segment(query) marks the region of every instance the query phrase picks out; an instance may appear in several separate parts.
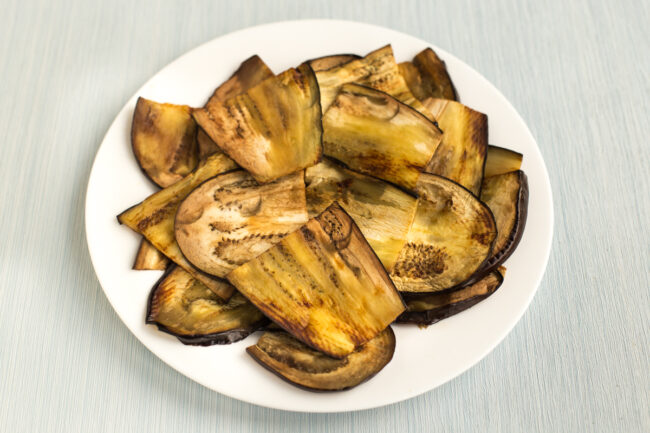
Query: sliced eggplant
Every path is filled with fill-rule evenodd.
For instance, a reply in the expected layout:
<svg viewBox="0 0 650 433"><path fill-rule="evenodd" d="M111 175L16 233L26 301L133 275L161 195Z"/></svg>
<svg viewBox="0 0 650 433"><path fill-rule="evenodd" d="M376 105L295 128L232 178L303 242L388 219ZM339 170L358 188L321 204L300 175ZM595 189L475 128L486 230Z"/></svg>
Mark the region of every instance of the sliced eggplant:
<svg viewBox="0 0 650 433"><path fill-rule="evenodd" d="M295 69L290 69L277 76L269 78L244 93L224 101L215 101L215 103L194 111L194 116L198 123L213 140L233 159L242 167L249 171L256 180L261 183L269 182L317 163L322 153L322 132L319 90L314 74L309 65L304 64Z"/></svg>
<svg viewBox="0 0 650 433"><path fill-rule="evenodd" d="M175 236L179 246L187 260L199 269L209 274L221 277L267 250L286 235L302 226L308 219L305 197L304 171L302 171L263 185L258 184L246 171L238 170L208 180L189 194L180 205L176 214L175 227Z"/></svg>
<svg viewBox="0 0 650 433"><path fill-rule="evenodd" d="M243 93L270 77L274 76L273 72L263 61L259 56L254 55L243 62L231 77L218 87L207 102L206 107L214 105ZM205 133L202 128L198 128L197 139L199 151L199 156L203 158L215 153L222 152L218 145Z"/></svg>
<svg viewBox="0 0 650 433"><path fill-rule="evenodd" d="M195 168L198 162L198 153L196 141L196 124L191 115L192 110L189 106L159 103L140 97L137 102L133 117L131 134L133 151L138 162L144 173L155 183L161 187L166 187L181 179Z"/></svg>
<svg viewBox="0 0 650 433"><path fill-rule="evenodd" d="M368 54L362 58L350 61L340 66L317 72L316 75L320 89L322 109L324 113L333 102L341 87L347 83L358 83L384 92L390 95L420 112L431 120L435 120L418 99L412 94L400 72L394 57L392 47L387 45Z"/></svg>
<svg viewBox="0 0 650 433"><path fill-rule="evenodd" d="M240 294L236 292L226 304L208 288L181 268L174 265L154 286L149 297L146 319L146 324L156 324L160 330L175 336L184 344L207 346L217 344L229 344L240 340L264 326L268 321L262 313Z"/></svg>
<svg viewBox="0 0 650 433"><path fill-rule="evenodd" d="M486 115L457 102L443 99L426 99L425 104L437 120L439 126L444 133L440 144L426 168L427 172L445 177L454 181L468 189L477 196L480 192L486 158L488 134L488 124Z"/></svg>
<svg viewBox="0 0 650 433"><path fill-rule="evenodd" d="M320 57L309 61L309 63L312 68L314 72L322 71L341 66L353 60L360 59L360 56L353 54L340 54L338 55L332 55Z"/></svg>
<svg viewBox="0 0 650 433"><path fill-rule="evenodd" d="M236 167L232 160L223 154L215 154L200 163L196 170L174 184L150 196L141 203L126 210L118 216L118 221L144 236L152 245L226 301L230 297L234 289L228 282L208 275L197 269L186 260L179 248L174 236L174 220L177 209L180 203L193 189L206 180L217 175L231 170Z"/></svg>
<svg viewBox="0 0 650 433"><path fill-rule="evenodd" d="M519 170L521 167L523 155L514 151L500 147L489 145L487 151L487 156L485 166L484 177L489 177Z"/></svg>
<svg viewBox="0 0 650 433"><path fill-rule="evenodd" d="M377 90L356 84L346 84L340 87L340 92L323 117L323 143L324 153L342 162L354 170L383 179L410 190L414 188L420 173L426 166L441 141L442 134L436 125L417 111L387 94Z"/></svg>
<svg viewBox="0 0 650 433"><path fill-rule="evenodd" d="M522 237L526 222L528 202L528 187L527 178L523 170L516 171L485 178L480 199L490 208L494 216L498 232L492 252L482 271L483 273L492 271L502 264L515 250Z"/></svg>
<svg viewBox="0 0 650 433"><path fill-rule="evenodd" d="M268 317L304 343L335 358L344 357L386 328L404 309L404 304L381 263L364 238L355 223L338 204L334 203L321 214L296 231L283 238L280 242L256 258L232 271L226 278Z"/></svg>
<svg viewBox="0 0 650 433"><path fill-rule="evenodd" d="M133 267L134 270L165 270L169 263L169 259L144 238L142 238Z"/></svg>
<svg viewBox="0 0 650 433"><path fill-rule="evenodd" d="M258 362L267 369L290 383L302 388L315 391L339 391L352 388L367 380L379 372L389 363L393 356L396 343L395 336L390 326L343 359L332 358L307 346L287 333L283 332L267 332L262 335L256 345L247 348L247 352Z"/></svg>
<svg viewBox="0 0 650 433"><path fill-rule="evenodd" d="M416 210L416 198L380 179L354 172L327 158L305 171L307 207L310 217L316 217L335 200L349 214L356 223L364 236L387 270L391 269L406 241L406 235Z"/></svg>
<svg viewBox="0 0 650 433"><path fill-rule="evenodd" d="M403 248L391 273L391 277L398 289L403 292L432 293L454 288L468 279L480 268L490 255L497 232L496 225L490 209L468 190L456 183L440 176L428 174L422 174L416 189L419 196L415 217L407 235L407 243Z"/></svg>
<svg viewBox="0 0 650 433"><path fill-rule="evenodd" d="M444 63L431 48L427 48L414 57L413 62L406 62L399 64L400 70L410 90L415 97L421 101L431 98L435 98L451 100L458 100L456 91Z"/></svg>
<svg viewBox="0 0 650 433"><path fill-rule="evenodd" d="M429 294L406 299L407 310L398 317L397 323L413 323L421 325L430 325L444 319L459 313L475 305L479 302L485 299L497 290L501 285L503 281L503 275L498 271L494 271L489 273L477 282L450 292Z"/></svg>

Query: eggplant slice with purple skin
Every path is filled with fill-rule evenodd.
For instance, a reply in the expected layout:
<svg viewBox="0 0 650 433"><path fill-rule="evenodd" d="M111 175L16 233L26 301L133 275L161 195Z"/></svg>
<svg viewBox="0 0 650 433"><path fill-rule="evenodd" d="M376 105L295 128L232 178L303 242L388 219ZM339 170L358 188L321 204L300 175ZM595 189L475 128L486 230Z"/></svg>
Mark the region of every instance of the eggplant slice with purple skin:
<svg viewBox="0 0 650 433"><path fill-rule="evenodd" d="M416 188L419 198L415 217L407 235L406 244L402 249L395 265L390 274L399 292L431 293L451 290L457 287L477 272L490 256L497 233L497 226L490 209L468 190L455 182L440 176L423 173Z"/></svg>
<svg viewBox="0 0 650 433"><path fill-rule="evenodd" d="M255 307L240 294L236 292L226 304L208 288L181 268L173 264L152 289L149 297L146 320L146 324L155 324L160 330L176 337L184 344L206 346L218 344L229 344L243 339L268 323L268 319Z"/></svg>
<svg viewBox="0 0 650 433"><path fill-rule="evenodd" d="M432 158L427 165L425 172L440 175L456 182L468 189L475 195L479 195L483 178L484 168L486 158L488 134L488 120L486 115L457 102L448 100L430 98L423 102L437 120L438 125L443 132L442 140Z"/></svg>
<svg viewBox="0 0 650 433"><path fill-rule="evenodd" d="M399 64L400 71L404 78L407 85L414 96L421 101L431 98L437 98L451 100L458 100L457 92L449 75L445 64L431 48L427 48L414 57L413 62L404 62Z"/></svg>
<svg viewBox="0 0 650 433"><path fill-rule="evenodd" d="M235 289L227 281L208 275L194 267L185 259L174 237L174 221L176 212L180 203L189 193L206 180L217 175L233 170L236 166L232 160L223 154L215 154L202 161L196 170L174 184L152 195L139 204L132 207L118 215L118 221L145 237L152 245L185 270L204 284L224 300L228 300Z"/></svg>
<svg viewBox="0 0 650 433"><path fill-rule="evenodd" d="M285 332L265 332L256 344L247 348L247 353L268 370L290 383L304 389L312 391L340 391L352 388L369 379L383 369L391 360L395 351L396 339L390 326L375 337L342 359L332 358L311 348Z"/></svg>
<svg viewBox="0 0 650 433"><path fill-rule="evenodd" d="M206 105L206 108L195 110L193 114L197 122L218 146L242 167L248 171L260 183L267 183L315 164L320 160L322 153L322 132L319 88L314 74L309 64L302 64L296 69L292 68L276 76L267 79L247 91L232 98Z"/></svg>
<svg viewBox="0 0 650 433"><path fill-rule="evenodd" d="M522 154L505 148L489 145L487 150L487 154L484 173L484 177L486 178L515 171L520 170L523 158Z"/></svg>
<svg viewBox="0 0 650 433"><path fill-rule="evenodd" d="M277 244L254 259L232 271L226 278L268 317L292 335L306 344L335 358L343 358L374 337L396 319L404 310L404 304L384 268L352 219L337 203L333 203L317 217L311 219L298 230L286 236Z"/></svg>
<svg viewBox="0 0 650 433"><path fill-rule="evenodd" d="M232 270L261 254L281 240L285 236L307 222L308 218L305 196L304 171L296 173L266 184L260 185L246 171L239 170L217 176L205 182L189 194L180 205L176 214L175 225L175 238L186 259L200 270L219 277L224 277Z"/></svg>
<svg viewBox="0 0 650 433"><path fill-rule="evenodd" d="M493 294L501 285L504 278L500 270L496 270L489 273L477 282L450 292L411 296L404 298L408 309L398 317L397 323L412 323L420 325L430 325L468 309Z"/></svg>
<svg viewBox="0 0 650 433"><path fill-rule="evenodd" d="M433 155L442 139L442 134L436 125L416 110L385 93L375 89L356 84L346 84L340 87L340 91L323 117L323 148L324 154L340 161L353 170L389 181L408 190L413 190L421 173Z"/></svg>
<svg viewBox="0 0 650 433"><path fill-rule="evenodd" d="M144 238L142 238L132 269L137 270L165 270L169 264L169 259Z"/></svg>
<svg viewBox="0 0 650 433"><path fill-rule="evenodd" d="M484 180L481 196L481 200L489 207L496 221L498 233L491 255L481 270L481 274L491 272L500 266L514 251L522 238L527 219L528 199L529 192L528 188L527 177L522 170L489 177Z"/></svg>
<svg viewBox="0 0 650 433"><path fill-rule="evenodd" d="M353 54L340 54L336 55L330 55L321 57L308 61L314 72L324 71L330 69L341 66L353 60L360 59L360 56Z"/></svg>

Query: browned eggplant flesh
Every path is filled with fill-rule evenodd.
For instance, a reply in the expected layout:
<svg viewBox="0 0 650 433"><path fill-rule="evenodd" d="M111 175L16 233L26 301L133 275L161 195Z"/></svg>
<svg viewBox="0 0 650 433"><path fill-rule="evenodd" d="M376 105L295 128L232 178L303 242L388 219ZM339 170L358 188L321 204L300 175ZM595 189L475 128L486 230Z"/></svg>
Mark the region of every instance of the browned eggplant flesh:
<svg viewBox="0 0 650 433"><path fill-rule="evenodd" d="M133 267L134 270L165 270L169 264L169 259L144 238L142 238Z"/></svg>
<svg viewBox="0 0 650 433"><path fill-rule="evenodd" d="M406 62L399 64L400 71L413 95L418 99L423 102L428 98L435 98L451 100L458 100L456 91L445 64L431 48L427 48L414 57L413 62Z"/></svg>
<svg viewBox="0 0 650 433"><path fill-rule="evenodd" d="M367 380L379 372L389 363L393 356L396 344L395 336L391 328L387 327L384 331L342 359L333 358L311 348L287 333L279 331L264 333L256 344L247 348L247 352L260 364L286 381L304 389L315 391L339 391L352 388Z"/></svg>
<svg viewBox="0 0 650 433"><path fill-rule="evenodd" d="M353 60L360 59L360 56L353 54L338 54L336 55L330 55L317 58L309 61L309 64L315 73L316 72L323 71L341 66Z"/></svg>
<svg viewBox="0 0 650 433"><path fill-rule="evenodd" d="M485 178L520 170L523 158L522 154L511 150L496 146L489 145L487 151L487 155L484 174Z"/></svg>

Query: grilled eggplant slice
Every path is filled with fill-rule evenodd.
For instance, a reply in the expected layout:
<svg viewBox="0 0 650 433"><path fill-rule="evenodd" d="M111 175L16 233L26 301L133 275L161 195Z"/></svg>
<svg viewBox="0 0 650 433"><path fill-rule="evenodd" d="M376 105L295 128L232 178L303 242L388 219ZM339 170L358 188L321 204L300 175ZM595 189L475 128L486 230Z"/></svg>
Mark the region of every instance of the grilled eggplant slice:
<svg viewBox="0 0 650 433"><path fill-rule="evenodd" d="M295 173L267 184L260 185L246 172L240 170L218 176L205 182L186 197L180 205L176 214L175 227L175 236L179 246L187 260L199 269L209 274L222 277L240 265L254 258L268 249L289 233L306 223L308 219L305 197L304 172Z"/></svg>
<svg viewBox="0 0 650 433"><path fill-rule="evenodd" d="M497 233L496 224L490 209L468 190L456 183L440 176L428 174L422 174L416 189L419 196L415 217L407 235L407 242L402 250L390 275L399 291L406 292L428 293L449 290L458 286L474 274L489 257Z"/></svg>
<svg viewBox="0 0 650 433"><path fill-rule="evenodd" d="M193 189L206 180L217 175L234 169L236 165L226 155L218 154L209 157L200 163L196 170L174 184L152 195L139 204L128 209L118 216L118 221L144 236L150 243L174 262L184 269L223 299L227 300L235 289L225 281L205 274L194 267L186 260L179 248L174 236L174 220L177 209L180 203Z"/></svg>
<svg viewBox="0 0 650 433"><path fill-rule="evenodd" d="M499 266L513 253L521 239L526 224L528 201L528 188L527 177L523 171L520 170L490 177L484 180L481 199L491 210L496 221L498 232L492 252L482 272L490 272Z"/></svg>
<svg viewBox="0 0 650 433"><path fill-rule="evenodd" d="M416 198L382 180L348 170L326 157L322 162L305 171L307 207L310 217L316 217L335 200L351 216L386 269L390 270L394 264L400 251L406 242L406 235L413 219L416 207Z"/></svg>
<svg viewBox="0 0 650 433"><path fill-rule="evenodd" d="M360 56L353 54L341 54L337 55L331 55L318 58L309 61L309 63L312 68L314 72L324 71L330 69L343 65L353 60L360 59Z"/></svg>
<svg viewBox="0 0 650 433"><path fill-rule="evenodd" d="M232 158L242 167L249 171L258 182L266 183L318 163L322 153L321 139L322 135L321 114L318 86L313 72L307 63L295 69L290 69L275 77L269 78L246 92L228 100L215 103L194 111L194 116L198 123L213 140Z"/></svg>
<svg viewBox="0 0 650 433"><path fill-rule="evenodd" d="M440 99L426 99L425 104L437 120L439 126L444 133L440 144L426 168L427 172L445 177L459 183L476 195L480 193L487 151L488 129L487 116L455 101Z"/></svg>
<svg viewBox="0 0 650 433"><path fill-rule="evenodd" d="M437 293L409 298L406 299L407 311L401 314L396 321L399 323L413 323L421 325L430 325L459 313L475 305L495 292L501 285L503 281L503 275L498 271L494 271L489 273L478 281L465 287L460 288L454 291L445 293Z"/></svg>
<svg viewBox="0 0 650 433"><path fill-rule="evenodd" d="M233 75L215 90L205 106L208 107L236 96L244 92L260 83L266 79L274 76L273 72L263 61L259 56L254 55L243 62ZM200 158L204 158L214 153L218 153L222 152L218 145L210 138L202 128L198 128L197 139Z"/></svg>
<svg viewBox="0 0 650 433"><path fill-rule="evenodd" d="M489 177L519 170L521 167L523 155L517 152L507 149L495 146L489 145L487 151L487 156L485 166L484 177Z"/></svg>
<svg viewBox="0 0 650 433"><path fill-rule="evenodd" d="M431 98L435 98L451 100L458 100L456 91L444 63L431 48L427 48L414 57L413 62L406 62L399 64L399 68L410 90L415 97L421 101Z"/></svg>
<svg viewBox="0 0 650 433"><path fill-rule="evenodd" d="M342 162L352 169L367 174L389 181L410 190L414 188L420 173L426 166L441 141L442 134L436 126L420 113L387 94L374 89L356 84L346 84L341 87L340 92L323 117L323 141L324 153Z"/></svg>
<svg viewBox="0 0 650 433"><path fill-rule="evenodd" d="M240 294L236 292L225 305L212 291L181 268L174 265L155 285L149 297L146 320L146 324L156 324L160 330L175 336L184 344L207 346L217 344L229 344L243 339L250 334L264 326L268 321L263 314Z"/></svg>
<svg viewBox="0 0 650 433"><path fill-rule="evenodd" d="M352 388L367 380L379 372L389 363L393 356L396 343L395 336L391 327L387 327L384 331L344 358L340 359L334 359L307 346L287 333L283 332L267 332L262 335L256 345L247 348L247 352L260 364L286 381L304 389L316 391L339 391Z"/></svg>
<svg viewBox="0 0 650 433"><path fill-rule="evenodd" d="M159 103L140 97L137 102L133 117L131 134L133 151L138 162L144 173L156 184L161 187L166 187L181 179L195 168L198 162L198 153L196 141L196 124L191 115L191 110L190 106Z"/></svg>
<svg viewBox="0 0 650 433"><path fill-rule="evenodd" d="M333 203L321 214L296 231L283 238L279 243L256 258L232 271L226 278L268 317L304 343L335 358L343 358L386 328L404 309L404 304L378 258L365 240L354 222L337 203Z"/></svg>
<svg viewBox="0 0 650 433"><path fill-rule="evenodd" d="M149 242L144 238L142 238L133 267L134 270L165 270L169 264L169 260Z"/></svg>
<svg viewBox="0 0 650 433"><path fill-rule="evenodd" d="M334 100L339 91L340 87L347 83L358 83L384 92L390 95L420 112L431 120L435 120L418 99L412 94L400 73L399 68L394 58L392 47L387 45L368 54L362 58L350 61L340 66L316 72L321 95L321 104L323 112L327 110Z"/></svg>

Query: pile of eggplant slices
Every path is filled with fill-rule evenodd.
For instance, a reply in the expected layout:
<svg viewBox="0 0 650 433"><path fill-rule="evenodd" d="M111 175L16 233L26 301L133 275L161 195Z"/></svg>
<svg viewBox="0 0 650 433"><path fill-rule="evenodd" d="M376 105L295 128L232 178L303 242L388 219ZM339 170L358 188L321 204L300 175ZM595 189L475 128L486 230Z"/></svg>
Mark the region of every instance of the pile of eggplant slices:
<svg viewBox="0 0 650 433"><path fill-rule="evenodd" d="M366 55L333 55L308 61L276 75L257 55L245 60L229 79L218 87L202 109L138 99L132 122L132 149L142 170L161 190L120 214L117 220L143 236L133 269L166 271L149 294L146 322L190 345L230 344L259 330L264 331L257 343L245 349L257 362L291 383L310 390L348 390L377 373L392 359L396 344L391 322L429 325L467 309L495 292L504 280L503 263L520 241L526 220L528 189L520 153L489 145L487 116L460 103L445 65L430 47L407 62L397 64L390 44Z"/></svg>

